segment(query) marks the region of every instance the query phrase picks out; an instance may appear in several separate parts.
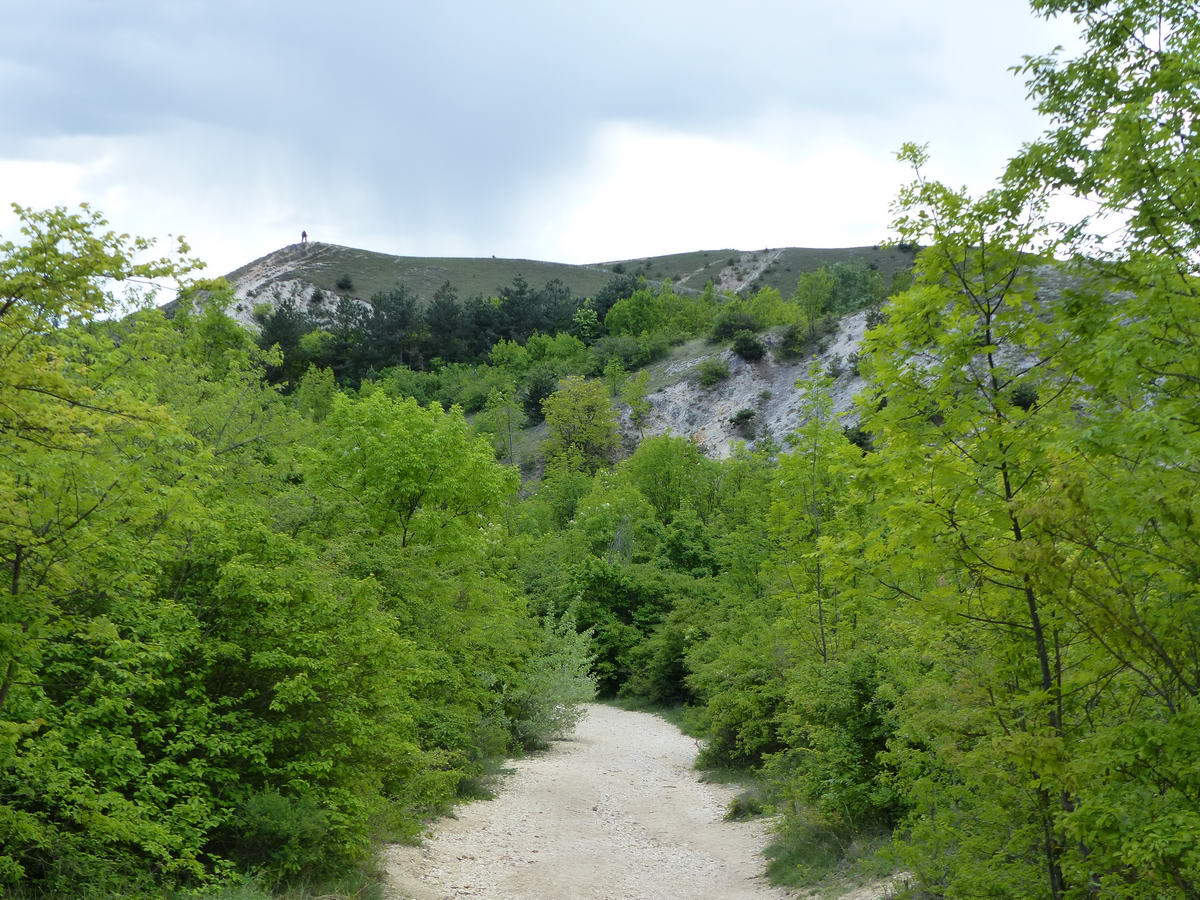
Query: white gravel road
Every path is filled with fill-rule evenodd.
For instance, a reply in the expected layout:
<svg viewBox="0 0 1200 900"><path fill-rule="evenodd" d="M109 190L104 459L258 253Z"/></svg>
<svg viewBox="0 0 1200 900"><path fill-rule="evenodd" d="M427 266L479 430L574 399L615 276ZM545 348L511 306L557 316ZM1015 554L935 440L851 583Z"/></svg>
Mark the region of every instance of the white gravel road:
<svg viewBox="0 0 1200 900"><path fill-rule="evenodd" d="M439 821L422 847L392 845L386 852L389 900L436 900L465 897L501 900L643 900L766 900L790 895L767 884L762 876L765 825L761 822L735 823L721 821L736 788L700 783L692 767L698 744L659 717L592 704L572 739L554 743L550 751L517 761L495 799L460 806L455 818Z"/></svg>

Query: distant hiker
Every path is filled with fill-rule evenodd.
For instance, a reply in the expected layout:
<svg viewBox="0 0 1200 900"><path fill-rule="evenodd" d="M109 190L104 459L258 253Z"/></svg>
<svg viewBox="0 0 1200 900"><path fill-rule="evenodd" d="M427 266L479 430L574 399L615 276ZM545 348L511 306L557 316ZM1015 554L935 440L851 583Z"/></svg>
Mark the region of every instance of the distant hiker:
<svg viewBox="0 0 1200 900"><path fill-rule="evenodd" d="M302 230L301 237L301 244L308 244L308 236L306 230Z"/></svg>

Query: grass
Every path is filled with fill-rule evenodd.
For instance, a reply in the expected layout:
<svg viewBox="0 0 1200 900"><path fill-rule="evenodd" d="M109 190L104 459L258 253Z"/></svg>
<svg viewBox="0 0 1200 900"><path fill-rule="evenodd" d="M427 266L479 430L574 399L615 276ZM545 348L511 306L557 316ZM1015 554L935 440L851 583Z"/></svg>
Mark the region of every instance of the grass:
<svg viewBox="0 0 1200 900"><path fill-rule="evenodd" d="M760 286L776 288L785 298L794 291L799 274L837 263L859 260L869 265L874 263L882 275L885 287L889 284L894 273L911 268L913 257L911 253L891 247L877 249L873 247L858 247L854 248L785 248L779 258L763 274Z"/></svg>
<svg viewBox="0 0 1200 900"><path fill-rule="evenodd" d="M250 875L238 882L200 892L174 893L164 894L164 900L381 900L385 897L383 873L377 861L372 861L338 877L323 881L304 882L281 888L271 888Z"/></svg>
<svg viewBox="0 0 1200 900"><path fill-rule="evenodd" d="M576 265L526 259L398 256L313 241L304 249L297 244L274 253L272 261L290 263L293 267L281 277L303 279L335 294L338 279L350 274L354 287L350 293L363 299L401 283L427 302L446 280L456 287L462 300L477 294L491 297L520 274L536 289L551 279L561 279L577 297L593 296L613 275L619 265L628 273L644 274L649 281L670 277L681 290L701 290L709 279L716 280L734 258L740 266L743 252L729 249L697 251L586 265ZM759 280L761 285L775 287L786 296L793 291L798 274L826 265L858 259L877 266L887 284L894 272L910 267L913 255L895 248L860 247L823 249L786 247ZM228 274L231 281L247 273L257 260Z"/></svg>
<svg viewBox="0 0 1200 900"><path fill-rule="evenodd" d="M806 888L818 897L836 897L856 887L888 877L895 872L895 862L890 853L891 837L887 831L846 836L811 819L791 817L781 825L765 852L768 861L767 874L772 883L794 888Z"/></svg>
<svg viewBox="0 0 1200 900"><path fill-rule="evenodd" d="M720 250L695 251L597 264L609 270L619 264L629 273L636 274L645 273L648 279L655 273L670 278L679 286L701 290L710 278L715 280L726 264L726 259L732 255L740 255L739 251L727 249Z"/></svg>
<svg viewBox="0 0 1200 900"><path fill-rule="evenodd" d="M555 278L562 280L576 296L591 296L613 276L610 269L522 259L411 257L393 255L323 243L309 243L307 251L289 248L286 257L296 266L283 277L303 279L336 294L336 281L348 273L354 284L353 295L364 299L402 283L422 299L428 301L446 280L456 287L461 300L477 294L492 296L502 287L509 285L519 273L536 289ZM253 262L228 275L231 281L248 270Z"/></svg>

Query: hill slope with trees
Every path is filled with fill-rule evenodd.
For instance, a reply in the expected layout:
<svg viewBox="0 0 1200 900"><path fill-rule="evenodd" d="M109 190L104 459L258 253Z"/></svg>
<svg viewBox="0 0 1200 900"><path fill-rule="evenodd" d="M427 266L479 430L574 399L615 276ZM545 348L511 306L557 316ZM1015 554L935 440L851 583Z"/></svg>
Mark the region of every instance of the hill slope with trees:
<svg viewBox="0 0 1200 900"><path fill-rule="evenodd" d="M255 896L365 882L379 841L410 836L455 800L476 795L493 761L561 734L591 691L632 703L672 705L702 739L707 764L748 774L757 786L731 813L778 815L771 874L796 885L885 865L904 867L924 898L1189 898L1200 892L1200 138L1200 18L1191 2L1033 0L1039 14L1071 16L1083 36L1076 56L1029 57L1022 70L1050 129L1013 159L993 189L976 196L931 179L924 147L902 148L914 176L896 201L895 233L918 252L911 274L840 260L797 275L784 290L689 291L617 271L589 295L516 277L493 296L462 297L451 283L427 302L402 284L326 302L297 295L261 311L256 335L225 314L239 300L223 282L188 284L169 317L140 295L159 278L187 276L188 258L150 259L147 244L112 234L93 212L20 211L24 231L0 252L0 884L15 897ZM622 449L620 423L644 434L672 352L708 343L690 379L715 390L739 367L807 359L790 435L710 458L690 437L661 433ZM854 366L862 383L852 421L836 414L836 381L820 349L850 317L866 328ZM1053 218L1062 191L1091 200L1083 218ZM1043 266L1052 258L1062 278L1047 292ZM731 422L748 435L758 412Z"/></svg>

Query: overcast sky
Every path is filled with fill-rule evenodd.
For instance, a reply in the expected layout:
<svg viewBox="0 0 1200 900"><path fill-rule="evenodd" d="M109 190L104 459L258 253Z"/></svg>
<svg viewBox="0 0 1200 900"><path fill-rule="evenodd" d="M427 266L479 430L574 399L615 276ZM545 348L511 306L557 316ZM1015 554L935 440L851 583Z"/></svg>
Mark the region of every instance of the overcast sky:
<svg viewBox="0 0 1200 900"><path fill-rule="evenodd" d="M151 236L183 233L216 275L297 239L302 228L314 239L400 254L504 256L587 262L706 248L862 245L886 238L889 203L907 174L892 155L906 139L931 143L936 176L985 188L1011 154L1042 129L1009 66L1070 39L1070 24L1037 20L1020 0L752 0L735 3L611 0L413 3L376 0L3 0L0 63L0 236L12 234L8 201L40 207L89 201L122 229Z"/></svg>

